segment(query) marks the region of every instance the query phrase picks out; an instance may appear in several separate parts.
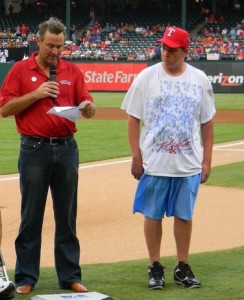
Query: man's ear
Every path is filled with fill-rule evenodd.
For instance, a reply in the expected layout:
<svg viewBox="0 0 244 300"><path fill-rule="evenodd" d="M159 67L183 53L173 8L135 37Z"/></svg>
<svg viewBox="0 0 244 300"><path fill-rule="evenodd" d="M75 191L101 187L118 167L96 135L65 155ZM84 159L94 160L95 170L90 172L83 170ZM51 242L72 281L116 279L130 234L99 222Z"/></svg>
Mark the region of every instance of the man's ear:
<svg viewBox="0 0 244 300"><path fill-rule="evenodd" d="M36 42L39 46L40 40L40 39L38 35L36 37Z"/></svg>
<svg viewBox="0 0 244 300"><path fill-rule="evenodd" d="M190 49L184 48L183 50L185 55L187 55L189 50Z"/></svg>

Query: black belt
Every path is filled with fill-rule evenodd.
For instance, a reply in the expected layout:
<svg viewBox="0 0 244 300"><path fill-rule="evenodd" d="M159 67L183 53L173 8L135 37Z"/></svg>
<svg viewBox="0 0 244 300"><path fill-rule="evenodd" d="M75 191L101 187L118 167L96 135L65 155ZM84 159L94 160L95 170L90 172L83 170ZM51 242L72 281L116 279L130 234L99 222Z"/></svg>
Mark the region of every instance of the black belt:
<svg viewBox="0 0 244 300"><path fill-rule="evenodd" d="M21 136L26 137L38 141L50 144L51 145L64 144L72 139L73 139L73 135L66 136L60 137L45 137L33 136L23 135Z"/></svg>

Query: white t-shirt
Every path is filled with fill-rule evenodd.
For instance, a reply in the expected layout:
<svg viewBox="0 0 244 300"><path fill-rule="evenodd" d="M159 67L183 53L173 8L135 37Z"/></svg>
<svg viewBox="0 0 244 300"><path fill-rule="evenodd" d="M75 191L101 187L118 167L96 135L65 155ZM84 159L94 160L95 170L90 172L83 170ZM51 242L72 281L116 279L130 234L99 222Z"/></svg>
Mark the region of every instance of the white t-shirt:
<svg viewBox="0 0 244 300"><path fill-rule="evenodd" d="M163 70L162 63L158 63L143 70L134 81L125 96L121 109L125 110L128 114L141 120L140 150L141 149L144 170L147 175L178 177L192 176L201 172L202 153L200 129L201 125L211 120L215 114L214 97L212 87L205 73L187 64L185 70L181 75L176 77L170 76Z"/></svg>

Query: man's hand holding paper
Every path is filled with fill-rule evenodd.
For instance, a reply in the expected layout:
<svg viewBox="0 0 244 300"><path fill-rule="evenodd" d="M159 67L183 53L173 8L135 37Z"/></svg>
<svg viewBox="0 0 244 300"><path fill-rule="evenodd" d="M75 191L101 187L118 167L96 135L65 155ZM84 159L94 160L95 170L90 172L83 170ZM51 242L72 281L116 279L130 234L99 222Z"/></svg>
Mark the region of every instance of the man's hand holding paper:
<svg viewBox="0 0 244 300"><path fill-rule="evenodd" d="M90 102L91 101L86 101L86 103L84 107L80 109L82 114L85 118L89 118L93 117L96 111L96 107L95 107L94 103Z"/></svg>
<svg viewBox="0 0 244 300"><path fill-rule="evenodd" d="M69 106L56 106L51 108L47 113L50 114L54 114L58 116L63 117L70 120L74 122L78 119L80 118L81 114L86 118L90 118L94 115L96 110L95 105L91 102L87 100L85 101L84 101L78 106L73 107Z"/></svg>

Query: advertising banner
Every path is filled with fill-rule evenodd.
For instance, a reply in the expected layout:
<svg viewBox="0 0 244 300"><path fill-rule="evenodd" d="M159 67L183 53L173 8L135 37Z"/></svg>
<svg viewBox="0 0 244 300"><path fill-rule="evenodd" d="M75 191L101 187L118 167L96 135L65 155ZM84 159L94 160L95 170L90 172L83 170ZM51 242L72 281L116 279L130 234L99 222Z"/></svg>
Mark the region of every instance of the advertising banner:
<svg viewBox="0 0 244 300"><path fill-rule="evenodd" d="M140 72L145 68L158 62L158 61L147 63L149 62L118 62L114 63L92 62L90 63L76 62L78 67L84 75L85 81L89 91L127 91L133 81ZM244 62L236 62L198 61L190 61L188 63L200 69L206 73L213 87L214 93L244 93ZM12 64L10 63L0 63L0 87L2 82L2 81Z"/></svg>
<svg viewBox="0 0 244 300"><path fill-rule="evenodd" d="M78 66L84 75L86 84L87 84L88 90L93 91L127 91L129 87L135 78L142 70L149 65L146 63L135 64L121 63L110 63L106 64L102 63L91 64L87 63L77 63Z"/></svg>
<svg viewBox="0 0 244 300"><path fill-rule="evenodd" d="M234 62L222 63L224 62L206 63L200 63L196 62L194 63L190 63L194 66L204 71L208 77L213 87L214 93L244 93L244 67L243 63Z"/></svg>
<svg viewBox="0 0 244 300"><path fill-rule="evenodd" d="M148 63L106 63L108 64L100 63L77 63L78 66L84 74L86 83L90 91L127 91L129 87L138 74L145 68L148 67ZM189 62L189 63L205 72L209 79L213 87L214 92L219 93L244 93L244 82L243 63L230 62L226 63L222 62Z"/></svg>

